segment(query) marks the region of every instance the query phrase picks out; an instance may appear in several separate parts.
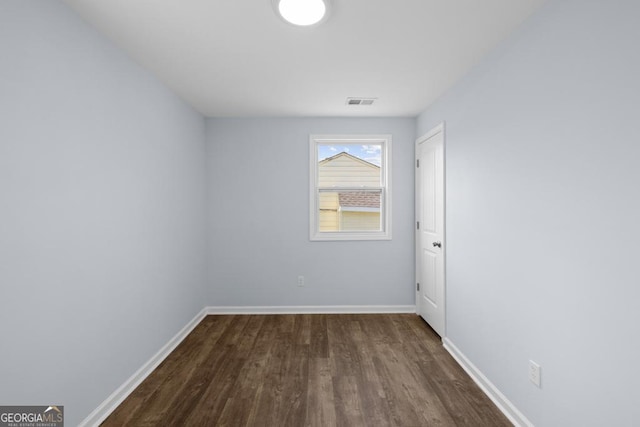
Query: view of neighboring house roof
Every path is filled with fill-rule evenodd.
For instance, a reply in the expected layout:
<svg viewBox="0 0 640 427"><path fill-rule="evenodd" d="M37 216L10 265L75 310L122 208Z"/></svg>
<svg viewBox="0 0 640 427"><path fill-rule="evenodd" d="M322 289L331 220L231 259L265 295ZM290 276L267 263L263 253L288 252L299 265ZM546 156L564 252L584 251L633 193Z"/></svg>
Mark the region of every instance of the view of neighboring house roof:
<svg viewBox="0 0 640 427"><path fill-rule="evenodd" d="M380 209L380 192L342 192L338 194L339 198L339 205L344 208L347 207L356 207L373 208Z"/></svg>
<svg viewBox="0 0 640 427"><path fill-rule="evenodd" d="M352 186L359 187L375 186L380 180L380 166L374 164L343 151L319 162L320 170L320 180L328 187L348 187ZM353 189L336 190L334 194L338 196L337 206L333 205L333 209L338 208L343 211L360 212L379 212L381 204L381 190L359 190Z"/></svg>
<svg viewBox="0 0 640 427"><path fill-rule="evenodd" d="M351 159L362 163L366 165L374 167L379 169L381 167L358 157L352 155L344 151L343 151L339 153L330 157L328 157L324 159L319 162L319 165L322 165L336 159L340 157L347 157Z"/></svg>

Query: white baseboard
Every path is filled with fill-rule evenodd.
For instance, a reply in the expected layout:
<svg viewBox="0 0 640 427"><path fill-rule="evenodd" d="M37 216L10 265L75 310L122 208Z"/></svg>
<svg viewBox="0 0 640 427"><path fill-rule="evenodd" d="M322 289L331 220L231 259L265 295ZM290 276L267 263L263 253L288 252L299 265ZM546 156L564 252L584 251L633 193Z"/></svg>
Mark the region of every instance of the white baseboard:
<svg viewBox="0 0 640 427"><path fill-rule="evenodd" d="M416 305L370 305L366 306L352 305L345 305L343 306L214 306L205 308L207 314L213 315L234 314L367 314L390 313L416 313Z"/></svg>
<svg viewBox="0 0 640 427"><path fill-rule="evenodd" d="M90 427L99 426L142 382L184 339L202 320L207 314L206 309L203 309L181 330L150 359L116 390L79 424L80 427Z"/></svg>
<svg viewBox="0 0 640 427"><path fill-rule="evenodd" d="M516 427L535 427L498 389L448 338L443 338L443 346L483 391L503 413Z"/></svg>

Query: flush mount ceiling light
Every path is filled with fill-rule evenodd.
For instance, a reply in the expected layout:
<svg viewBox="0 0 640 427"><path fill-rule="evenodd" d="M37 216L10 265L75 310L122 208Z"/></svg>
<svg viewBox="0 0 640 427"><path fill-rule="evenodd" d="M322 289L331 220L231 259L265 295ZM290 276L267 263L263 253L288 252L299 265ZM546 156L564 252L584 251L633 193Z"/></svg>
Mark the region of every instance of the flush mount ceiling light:
<svg viewBox="0 0 640 427"><path fill-rule="evenodd" d="M311 26L316 25L325 20L328 15L329 9L329 0L272 0L273 5L276 12L282 19L291 24L298 26Z"/></svg>

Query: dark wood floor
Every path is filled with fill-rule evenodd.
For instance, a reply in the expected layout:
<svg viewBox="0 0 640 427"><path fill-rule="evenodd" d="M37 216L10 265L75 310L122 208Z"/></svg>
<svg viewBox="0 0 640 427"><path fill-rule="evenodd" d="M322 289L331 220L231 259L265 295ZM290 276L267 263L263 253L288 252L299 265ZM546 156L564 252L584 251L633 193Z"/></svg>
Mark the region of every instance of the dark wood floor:
<svg viewBox="0 0 640 427"><path fill-rule="evenodd" d="M442 347L439 337L415 314L393 314L388 315L289 315L207 316L177 348L104 422L102 426L375 426L512 426Z"/></svg>

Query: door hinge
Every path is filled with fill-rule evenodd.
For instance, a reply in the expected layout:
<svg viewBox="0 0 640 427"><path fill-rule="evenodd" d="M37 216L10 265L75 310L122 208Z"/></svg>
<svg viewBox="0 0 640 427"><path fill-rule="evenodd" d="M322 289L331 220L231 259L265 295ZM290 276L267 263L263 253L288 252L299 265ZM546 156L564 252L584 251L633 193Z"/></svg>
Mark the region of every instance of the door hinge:
<svg viewBox="0 0 640 427"><path fill-rule="evenodd" d="M420 291L420 283L417 283L417 291Z"/></svg>
<svg viewBox="0 0 640 427"><path fill-rule="evenodd" d="M417 224L417 230L421 229L420 228L420 223L418 220L416 224Z"/></svg>
<svg viewBox="0 0 640 427"><path fill-rule="evenodd" d="M417 159L416 162L416 167L419 168L419 159Z"/></svg>

